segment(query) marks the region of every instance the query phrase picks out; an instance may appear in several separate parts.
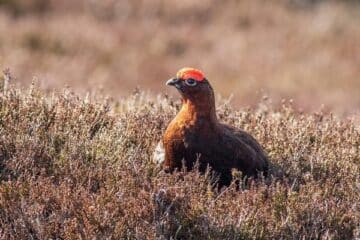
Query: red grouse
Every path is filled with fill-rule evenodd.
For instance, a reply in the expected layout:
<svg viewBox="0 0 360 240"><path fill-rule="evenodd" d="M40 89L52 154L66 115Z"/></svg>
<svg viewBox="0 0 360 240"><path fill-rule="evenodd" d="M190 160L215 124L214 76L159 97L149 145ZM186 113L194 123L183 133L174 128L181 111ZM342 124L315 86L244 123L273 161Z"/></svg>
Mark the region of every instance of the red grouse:
<svg viewBox="0 0 360 240"><path fill-rule="evenodd" d="M176 77L167 81L166 85L173 86L178 90L182 98L182 106L180 111L168 126L162 140L154 152L154 160L158 162L162 162L164 169L171 172L177 169L181 169L184 162L186 169L191 169L198 160L199 162L199 171L204 172L208 165L218 174L219 178L218 182L219 186L228 186L232 180L232 169L240 170L245 176L252 177L257 177L261 172L266 176L268 169L268 159L262 148L259 144L250 134L219 122L216 115L214 92L209 82L201 71L193 68L183 68L178 72Z"/></svg>

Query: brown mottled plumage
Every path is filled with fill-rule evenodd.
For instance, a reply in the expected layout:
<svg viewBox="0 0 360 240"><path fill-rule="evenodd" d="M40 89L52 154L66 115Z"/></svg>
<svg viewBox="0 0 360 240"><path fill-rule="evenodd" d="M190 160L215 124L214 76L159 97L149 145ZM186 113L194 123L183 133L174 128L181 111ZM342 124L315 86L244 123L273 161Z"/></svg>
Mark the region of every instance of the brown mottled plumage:
<svg viewBox="0 0 360 240"><path fill-rule="evenodd" d="M232 179L231 170L234 169L240 170L244 175L256 177L261 171L266 174L268 167L268 161L266 155L259 144L252 136L245 132L226 125L219 122L216 115L214 93L210 84L200 71L192 68L184 68L178 72L177 77L168 81L166 85L171 85L176 87L182 96L182 106L180 111L168 126L163 137L163 143L165 154L163 165L165 169L171 172L182 167L182 162L184 161L186 168L191 169L196 161L199 160L199 167L200 171L204 171L208 165L220 175L219 182L219 186L229 185Z"/></svg>

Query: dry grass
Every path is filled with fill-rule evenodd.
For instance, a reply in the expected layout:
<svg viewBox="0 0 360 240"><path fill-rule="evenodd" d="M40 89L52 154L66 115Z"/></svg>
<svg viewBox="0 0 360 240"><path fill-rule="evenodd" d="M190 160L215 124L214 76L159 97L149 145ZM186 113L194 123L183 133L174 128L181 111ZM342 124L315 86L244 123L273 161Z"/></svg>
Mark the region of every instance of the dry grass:
<svg viewBox="0 0 360 240"><path fill-rule="evenodd" d="M42 0L0 0L0 69L10 67L23 85L28 86L34 74L42 82L42 88L53 89L61 89L66 83L78 92L84 92L102 87L106 92L115 97L127 95L136 87L157 92L165 92L164 81L175 74L178 69L185 66L199 67L205 72L217 91L226 97L234 93L234 103L242 106L255 105L264 93L270 96L276 103L280 103L282 98L293 98L298 105L306 110L318 110L323 103L338 114L350 114L359 113L360 103L360 44L360 9L358 1L270 0L251 0L247 1L225 0L220 3L215 0L197 1L187 0L182 2L158 0L147 1L141 0L105 0L101 1L85 0L46 1ZM288 2L302 3L300 8ZM315 5L303 3L317 2Z"/></svg>
<svg viewBox="0 0 360 240"><path fill-rule="evenodd" d="M295 111L288 102L277 109L270 108L265 101L253 109L237 111L222 103L218 106L218 115L223 121L242 128L256 136L269 154L273 164L282 169L283 177L276 173L266 182L260 182L245 186L238 192L233 186L220 193L215 191L209 186L208 175L202 176L195 172L166 175L150 162L152 152L166 125L175 114L179 105L171 99L162 97L152 99L139 92L118 102L94 97L79 97L66 88L61 93L45 94L33 86L26 91L9 86L6 91L1 80L0 97L0 239L356 239L360 238L359 217L359 184L360 128L351 121L336 119L333 115L324 113L302 114Z"/></svg>

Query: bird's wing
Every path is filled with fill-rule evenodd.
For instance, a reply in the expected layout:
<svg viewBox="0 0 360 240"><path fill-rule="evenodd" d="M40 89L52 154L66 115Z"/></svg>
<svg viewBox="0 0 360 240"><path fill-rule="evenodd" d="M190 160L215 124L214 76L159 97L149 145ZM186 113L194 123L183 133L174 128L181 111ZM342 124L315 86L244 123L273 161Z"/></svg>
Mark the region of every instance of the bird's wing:
<svg viewBox="0 0 360 240"><path fill-rule="evenodd" d="M256 139L253 136L246 132L242 130L238 129L225 125L223 125L225 129L233 134L237 139L246 144L250 147L257 153L260 155L264 155L265 157L265 153L263 149Z"/></svg>
<svg viewBox="0 0 360 240"><path fill-rule="evenodd" d="M264 170L266 171L268 163L268 159L265 152L255 138L248 133L244 131L225 125L223 125L225 135L230 136L229 138L233 142L232 146L236 149L234 149L235 156L239 159L241 163L250 168L254 167L259 170Z"/></svg>

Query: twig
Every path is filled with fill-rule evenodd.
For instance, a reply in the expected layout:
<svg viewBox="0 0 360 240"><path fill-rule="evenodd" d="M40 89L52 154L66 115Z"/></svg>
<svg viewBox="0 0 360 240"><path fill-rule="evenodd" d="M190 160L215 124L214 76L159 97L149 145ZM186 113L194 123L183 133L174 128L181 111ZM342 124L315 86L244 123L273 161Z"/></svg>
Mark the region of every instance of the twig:
<svg viewBox="0 0 360 240"><path fill-rule="evenodd" d="M3 88L4 94L8 91L10 82L11 82L12 78L11 73L9 68L5 68L7 69L3 70L4 78L4 84Z"/></svg>

